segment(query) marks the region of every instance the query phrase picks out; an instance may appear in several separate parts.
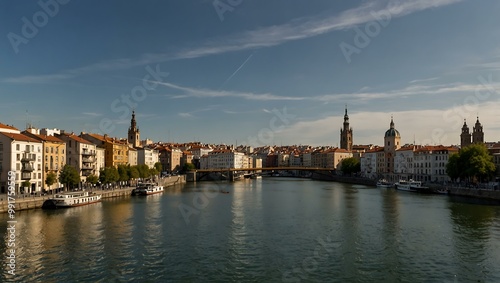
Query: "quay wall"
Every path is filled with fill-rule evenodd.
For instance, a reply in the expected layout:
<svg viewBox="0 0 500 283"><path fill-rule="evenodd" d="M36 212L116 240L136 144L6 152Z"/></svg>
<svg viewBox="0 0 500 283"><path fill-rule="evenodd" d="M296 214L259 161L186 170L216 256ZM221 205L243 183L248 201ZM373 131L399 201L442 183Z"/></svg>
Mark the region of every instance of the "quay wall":
<svg viewBox="0 0 500 283"><path fill-rule="evenodd" d="M15 211L17 211L41 208L45 200L46 200L52 197L52 195L47 195L39 197L27 196L26 197L20 196L15 196ZM134 187L124 187L126 188L107 190L95 190L91 191L101 195L103 199L107 198L124 197L129 197ZM165 187L186 183L186 178L183 174L183 176L174 176L160 179L159 184ZM0 213L6 213L8 210L8 203L6 194L2 194L0 197Z"/></svg>
<svg viewBox="0 0 500 283"><path fill-rule="evenodd" d="M447 190L449 196L457 196L473 198L500 201L500 190L465 188L444 186L440 185L431 184L427 186L430 186L431 191L442 190ZM312 174L312 180L330 181L371 186L376 186L376 180L369 179L356 177L343 176L333 175L328 172L320 172Z"/></svg>
<svg viewBox="0 0 500 283"><path fill-rule="evenodd" d="M312 175L311 179L315 180L326 181L332 181L344 183L363 185L371 186L375 186L377 182L378 181L366 178L356 177L346 176L334 175L332 174L328 171L323 172L319 171L321 172L314 172Z"/></svg>

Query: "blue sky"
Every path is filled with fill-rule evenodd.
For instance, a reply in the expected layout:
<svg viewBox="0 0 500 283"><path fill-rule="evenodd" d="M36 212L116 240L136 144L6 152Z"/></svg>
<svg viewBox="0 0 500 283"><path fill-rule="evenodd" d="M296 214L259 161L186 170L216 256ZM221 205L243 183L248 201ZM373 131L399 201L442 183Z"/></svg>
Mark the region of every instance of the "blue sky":
<svg viewBox="0 0 500 283"><path fill-rule="evenodd" d="M76 132L86 131L125 137L130 120L131 109L135 108L142 137L160 141L185 142L195 140L212 143L285 144L338 145L345 104L348 108L355 144L381 144L392 115L404 143L439 144L457 144L463 119L467 119L471 130L478 114L483 125L487 141L500 141L499 113L500 81L500 29L500 1L435 0L313 1L284 0L254 1L245 0L139 1L112 1L43 0L37 1L0 1L1 39L0 44L0 122L24 128L27 120L38 127L58 128Z"/></svg>

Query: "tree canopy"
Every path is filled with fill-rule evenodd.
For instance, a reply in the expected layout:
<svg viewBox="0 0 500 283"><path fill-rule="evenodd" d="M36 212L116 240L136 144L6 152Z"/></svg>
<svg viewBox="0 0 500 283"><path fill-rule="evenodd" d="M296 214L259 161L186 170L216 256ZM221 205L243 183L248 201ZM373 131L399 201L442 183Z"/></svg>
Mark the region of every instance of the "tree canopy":
<svg viewBox="0 0 500 283"><path fill-rule="evenodd" d="M67 188L72 188L80 183L80 176L78 171L73 167L69 165L65 165L62 170L59 177L59 182L67 185Z"/></svg>
<svg viewBox="0 0 500 283"><path fill-rule="evenodd" d="M158 172L162 172L163 168L162 169L162 164L160 162L156 162L154 165L154 167L157 171Z"/></svg>
<svg viewBox="0 0 500 283"><path fill-rule="evenodd" d="M192 170L196 169L196 166L194 164L190 163L185 163L183 167L183 172L191 171Z"/></svg>
<svg viewBox="0 0 500 283"><path fill-rule="evenodd" d="M101 169L99 178L100 182L104 184L111 183L118 181L120 178L117 168L113 167L107 167Z"/></svg>
<svg viewBox="0 0 500 283"><path fill-rule="evenodd" d="M92 174L88 176L87 176L86 180L88 183L95 184L99 181L99 179L96 175Z"/></svg>
<svg viewBox="0 0 500 283"><path fill-rule="evenodd" d="M342 159L341 167L341 171L345 174L350 174L357 173L361 171L360 162L359 160L353 157L349 158L347 158L343 160Z"/></svg>
<svg viewBox="0 0 500 283"><path fill-rule="evenodd" d="M45 184L49 187L50 187L57 181L57 177L55 173L53 172L49 172L46 177Z"/></svg>
<svg viewBox="0 0 500 283"><path fill-rule="evenodd" d="M496 169L492 156L488 152L487 147L483 144L473 144L461 149L459 153L452 154L449 159L446 167L446 171L449 177L453 180L460 178L462 180L466 180L470 182L482 181L492 176Z"/></svg>

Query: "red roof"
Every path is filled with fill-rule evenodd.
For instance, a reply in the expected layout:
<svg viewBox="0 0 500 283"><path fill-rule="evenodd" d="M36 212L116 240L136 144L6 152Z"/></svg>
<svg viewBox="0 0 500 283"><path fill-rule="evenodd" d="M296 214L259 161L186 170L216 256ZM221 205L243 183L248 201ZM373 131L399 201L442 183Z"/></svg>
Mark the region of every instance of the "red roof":
<svg viewBox="0 0 500 283"><path fill-rule="evenodd" d="M0 128L6 129L19 131L18 129L12 126L7 125L2 123L0 123Z"/></svg>
<svg viewBox="0 0 500 283"><path fill-rule="evenodd" d="M0 134L4 135L8 137L13 140L19 141L34 142L39 143L41 142L31 137L21 134L14 133L10 133L0 132Z"/></svg>
<svg viewBox="0 0 500 283"><path fill-rule="evenodd" d="M81 143L93 145L93 143L91 143L91 142L84 139L74 134L61 133L61 137L62 135L66 136L71 139Z"/></svg>
<svg viewBox="0 0 500 283"><path fill-rule="evenodd" d="M31 137L36 139L40 141L52 142L63 143L64 143L64 141L54 136L43 135L28 133L30 132L23 132L23 134L24 134Z"/></svg>

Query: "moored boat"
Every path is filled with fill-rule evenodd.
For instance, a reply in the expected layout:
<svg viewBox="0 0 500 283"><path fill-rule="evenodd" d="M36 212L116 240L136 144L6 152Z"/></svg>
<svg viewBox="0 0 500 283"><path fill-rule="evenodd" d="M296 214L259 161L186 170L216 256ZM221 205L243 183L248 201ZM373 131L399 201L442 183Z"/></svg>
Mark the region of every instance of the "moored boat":
<svg viewBox="0 0 500 283"><path fill-rule="evenodd" d="M137 185L137 186L132 192L132 194L133 196L138 195L144 196L145 195L150 195L160 193L164 192L163 191L163 187L152 183L141 183Z"/></svg>
<svg viewBox="0 0 500 283"><path fill-rule="evenodd" d="M409 180L401 180L397 183L394 185L396 185L396 189L404 191L415 192L424 192L429 189L427 188L429 187L422 186L422 183L419 181L415 181L411 179Z"/></svg>
<svg viewBox="0 0 500 283"><path fill-rule="evenodd" d="M391 183L384 179L380 179L377 183L376 186L379 188L390 188L394 187L394 184Z"/></svg>
<svg viewBox="0 0 500 283"><path fill-rule="evenodd" d="M89 194L89 192L71 192L67 193L56 194L54 197L47 200L43 203L42 208L47 209L64 208L80 206L86 205L98 202L101 200L101 195L93 194Z"/></svg>

